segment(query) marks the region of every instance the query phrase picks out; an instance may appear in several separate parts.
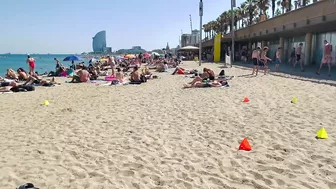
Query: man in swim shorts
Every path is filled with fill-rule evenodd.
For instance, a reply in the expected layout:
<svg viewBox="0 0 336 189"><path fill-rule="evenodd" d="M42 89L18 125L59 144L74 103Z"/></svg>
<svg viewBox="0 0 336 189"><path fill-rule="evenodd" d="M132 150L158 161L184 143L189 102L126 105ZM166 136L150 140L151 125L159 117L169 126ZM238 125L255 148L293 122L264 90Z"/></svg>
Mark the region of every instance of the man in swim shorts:
<svg viewBox="0 0 336 189"><path fill-rule="evenodd" d="M319 70L315 73L318 75L320 75L320 72L323 65L326 64L328 65L328 75L331 76L331 71L332 55L332 45L326 40L324 40L324 51L322 60L320 66Z"/></svg>
<svg viewBox="0 0 336 189"><path fill-rule="evenodd" d="M275 68L275 71L278 72L279 71L279 67L281 62L281 50L282 50L280 46L276 52Z"/></svg>
<svg viewBox="0 0 336 189"><path fill-rule="evenodd" d="M300 63L301 70L302 72L304 71L303 67L302 54L303 54L302 51L303 43L300 43L298 47L296 49L296 60L293 66L293 70L295 70L296 64L299 63Z"/></svg>
<svg viewBox="0 0 336 189"><path fill-rule="evenodd" d="M255 71L257 76L258 74L259 68L259 64L261 52L259 51L261 51L261 47L257 47L257 49L253 50L252 54L253 70L252 75L254 75Z"/></svg>

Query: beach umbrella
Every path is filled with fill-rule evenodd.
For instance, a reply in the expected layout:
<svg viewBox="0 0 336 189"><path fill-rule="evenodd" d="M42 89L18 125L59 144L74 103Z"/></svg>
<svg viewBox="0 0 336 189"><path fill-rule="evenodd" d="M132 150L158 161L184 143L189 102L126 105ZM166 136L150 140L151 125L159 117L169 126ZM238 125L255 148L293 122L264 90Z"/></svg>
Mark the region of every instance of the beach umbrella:
<svg viewBox="0 0 336 189"><path fill-rule="evenodd" d="M152 52L151 55L154 56L160 56L160 54L156 52Z"/></svg>
<svg viewBox="0 0 336 189"><path fill-rule="evenodd" d="M128 54L123 57L129 59L136 58L136 56L132 54Z"/></svg>
<svg viewBox="0 0 336 189"><path fill-rule="evenodd" d="M143 56L145 58L147 58L151 56L149 53L144 53Z"/></svg>
<svg viewBox="0 0 336 189"><path fill-rule="evenodd" d="M89 63L95 62L99 60L95 58L91 58L89 61Z"/></svg>
<svg viewBox="0 0 336 189"><path fill-rule="evenodd" d="M160 57L164 57L166 55L162 54L159 54Z"/></svg>
<svg viewBox="0 0 336 189"><path fill-rule="evenodd" d="M62 60L65 61L82 61L84 60L80 57L73 55L71 56L69 56Z"/></svg>
<svg viewBox="0 0 336 189"><path fill-rule="evenodd" d="M99 59L100 62L104 62L109 60L105 58L104 58Z"/></svg>

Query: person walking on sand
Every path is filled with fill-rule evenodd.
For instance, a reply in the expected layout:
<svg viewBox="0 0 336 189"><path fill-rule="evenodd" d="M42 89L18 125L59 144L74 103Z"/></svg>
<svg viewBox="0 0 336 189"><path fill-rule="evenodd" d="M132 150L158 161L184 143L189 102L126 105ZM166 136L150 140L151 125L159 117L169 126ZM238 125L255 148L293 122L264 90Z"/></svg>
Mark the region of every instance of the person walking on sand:
<svg viewBox="0 0 336 189"><path fill-rule="evenodd" d="M260 64L259 66L264 66L264 75L266 75L268 70L268 66L267 65L268 61L272 61L272 59L266 56L268 51L268 47L264 47L262 53L261 51Z"/></svg>
<svg viewBox="0 0 336 189"><path fill-rule="evenodd" d="M56 61L56 68L55 66L56 70L57 71L61 66L61 65L60 61L56 58L53 59Z"/></svg>
<svg viewBox="0 0 336 189"><path fill-rule="evenodd" d="M35 59L31 57L28 55L26 62L29 66L29 73L30 75L34 75L35 63Z"/></svg>
<svg viewBox="0 0 336 189"><path fill-rule="evenodd" d="M315 73L318 75L320 75L320 72L323 65L326 64L328 65L328 75L331 76L331 69L332 57L331 52L332 54L332 45L326 40L324 40L324 51L322 60L320 66L319 70Z"/></svg>
<svg viewBox="0 0 336 189"><path fill-rule="evenodd" d="M256 48L258 49L253 50L252 54L253 70L252 74L253 76L255 72L257 77L258 74L259 68L260 55L262 53L260 52L261 48L259 47Z"/></svg>
<svg viewBox="0 0 336 189"><path fill-rule="evenodd" d="M281 52L282 50L280 46L276 52L275 68L275 71L278 72L279 72L279 68L281 61Z"/></svg>
<svg viewBox="0 0 336 189"><path fill-rule="evenodd" d="M107 56L108 60L108 64L111 66L112 72L113 77L115 74L114 67L115 69L115 62L113 57L109 56Z"/></svg>
<svg viewBox="0 0 336 189"><path fill-rule="evenodd" d="M296 49L296 60L294 64L293 65L293 70L295 70L296 64L299 63L300 63L301 70L302 72L304 71L303 67L302 54L303 54L302 51L303 43L300 43L298 47Z"/></svg>
<svg viewBox="0 0 336 189"><path fill-rule="evenodd" d="M296 50L294 46L291 52L290 57L290 58L288 62L290 64L294 64L296 60L296 56L295 53L296 55Z"/></svg>

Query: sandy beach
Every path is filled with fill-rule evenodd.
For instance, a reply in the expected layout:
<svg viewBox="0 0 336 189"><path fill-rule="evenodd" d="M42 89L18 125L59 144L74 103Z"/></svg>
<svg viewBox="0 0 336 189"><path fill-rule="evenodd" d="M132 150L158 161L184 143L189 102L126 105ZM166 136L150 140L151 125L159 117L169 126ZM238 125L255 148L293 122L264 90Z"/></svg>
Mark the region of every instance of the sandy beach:
<svg viewBox="0 0 336 189"><path fill-rule="evenodd" d="M230 87L220 88L182 89L183 84L193 80L180 75L158 74L160 79L152 80L138 86L103 86L99 84L74 84L64 83L60 86L48 88L38 87L34 92L11 94L0 94L1 103L0 146L0 189L12 189L29 181L41 189L134 189L188 188L205 189L308 189L336 189L336 87L319 83L294 79L283 74L279 77L274 75L250 77L251 71L238 67L226 68L226 75L235 76L229 83ZM246 137L252 146L252 151L238 151L239 144ZM319 140L315 139L316 133L322 126L329 134L329 139ZM181 67L202 69L194 62L185 62ZM203 64L218 73L221 69L218 64ZM298 98L298 104L290 103L293 96ZM51 102L49 106L41 105L45 99ZM250 103L242 103L245 97L250 99Z"/></svg>

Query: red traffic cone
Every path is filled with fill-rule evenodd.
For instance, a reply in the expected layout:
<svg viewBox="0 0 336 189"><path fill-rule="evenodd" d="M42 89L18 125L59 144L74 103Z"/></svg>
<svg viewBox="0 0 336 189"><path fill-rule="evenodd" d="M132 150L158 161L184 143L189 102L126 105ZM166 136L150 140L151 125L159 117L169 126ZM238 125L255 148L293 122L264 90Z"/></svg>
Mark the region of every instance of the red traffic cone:
<svg viewBox="0 0 336 189"><path fill-rule="evenodd" d="M250 101L249 98L245 97L243 101L244 102L246 103Z"/></svg>
<svg viewBox="0 0 336 189"><path fill-rule="evenodd" d="M251 151L252 149L247 139L245 138L244 138L239 147L239 150Z"/></svg>

